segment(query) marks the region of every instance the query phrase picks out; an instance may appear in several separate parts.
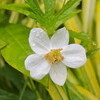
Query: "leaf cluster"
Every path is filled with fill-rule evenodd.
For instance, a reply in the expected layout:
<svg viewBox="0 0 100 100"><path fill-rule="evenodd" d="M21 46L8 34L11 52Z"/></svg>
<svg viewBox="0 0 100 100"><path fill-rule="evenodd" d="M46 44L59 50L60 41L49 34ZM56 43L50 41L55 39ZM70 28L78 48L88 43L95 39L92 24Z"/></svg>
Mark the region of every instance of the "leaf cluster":
<svg viewBox="0 0 100 100"><path fill-rule="evenodd" d="M26 0L26 3L28 4L15 4L1 5L0 8L11 10L13 10L21 13L30 17L34 19L42 25L43 25L43 26L47 31L49 34L53 34L54 31L62 24L67 20L79 12L81 11L79 10L75 10L75 8L79 5L80 1L81 0L71 0L67 2L67 3L63 5L62 9L60 9L57 13L55 10L56 0L43 0L45 8L45 12L42 11L39 4L37 0Z"/></svg>
<svg viewBox="0 0 100 100"><path fill-rule="evenodd" d="M80 41L81 39L81 45L85 46L85 47L90 43L92 43L92 41L89 37L85 32L75 32L71 30L69 30L70 36L70 37L79 39Z"/></svg>

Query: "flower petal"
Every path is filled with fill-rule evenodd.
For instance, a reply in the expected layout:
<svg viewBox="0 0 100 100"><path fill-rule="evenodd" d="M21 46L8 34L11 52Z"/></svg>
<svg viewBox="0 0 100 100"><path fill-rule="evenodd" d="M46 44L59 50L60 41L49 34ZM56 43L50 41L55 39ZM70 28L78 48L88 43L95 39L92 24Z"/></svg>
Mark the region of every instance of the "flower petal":
<svg viewBox="0 0 100 100"><path fill-rule="evenodd" d="M44 58L36 54L31 54L33 55L30 55L26 58L25 63L25 67L27 70L31 70L33 66L34 67L36 65L38 65L38 63L42 63L43 59Z"/></svg>
<svg viewBox="0 0 100 100"><path fill-rule="evenodd" d="M87 59L86 56L86 52L84 48L80 45L76 44L69 44L71 45L67 45L67 46L62 52L63 57L64 55L64 60L62 62L66 65L72 68L77 68L85 64Z"/></svg>
<svg viewBox="0 0 100 100"><path fill-rule="evenodd" d="M31 30L29 38L29 42L32 49L35 53L40 54L44 54L48 52L50 47L50 41L48 36L45 31L40 28L35 28Z"/></svg>
<svg viewBox="0 0 100 100"><path fill-rule="evenodd" d="M52 36L51 41L51 48L54 49L64 48L68 43L69 41L69 34L65 27L60 29Z"/></svg>
<svg viewBox="0 0 100 100"><path fill-rule="evenodd" d="M43 78L47 73L48 75L48 73L50 70L50 64L44 59L46 58L41 57L36 54L35 54L28 56L25 61L25 66L27 70L30 70L30 73L31 77L32 77L39 80Z"/></svg>
<svg viewBox="0 0 100 100"><path fill-rule="evenodd" d="M59 62L61 63L57 63L53 64L49 73L51 78L53 82L57 84L62 86L62 84L63 86L65 82L67 77L67 72L66 67L63 63Z"/></svg>

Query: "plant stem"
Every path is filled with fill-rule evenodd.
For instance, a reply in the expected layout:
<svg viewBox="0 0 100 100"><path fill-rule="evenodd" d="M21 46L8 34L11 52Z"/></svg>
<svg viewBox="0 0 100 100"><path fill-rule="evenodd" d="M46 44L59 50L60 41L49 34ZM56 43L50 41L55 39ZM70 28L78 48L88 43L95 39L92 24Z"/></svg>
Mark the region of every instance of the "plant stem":
<svg viewBox="0 0 100 100"><path fill-rule="evenodd" d="M56 85L57 90L58 88L59 93L62 97L63 100L69 100L67 94L63 89L61 86Z"/></svg>
<svg viewBox="0 0 100 100"><path fill-rule="evenodd" d="M95 96L85 89L80 86L74 85L77 90L82 94L85 96L87 97L85 98L88 98L90 100L98 100Z"/></svg>
<svg viewBox="0 0 100 100"><path fill-rule="evenodd" d="M95 8L95 4L96 0L83 0L82 5L82 15L83 27L83 31L87 33L89 30L90 29L91 29L93 22L94 12ZM92 34L91 33L91 35L92 35Z"/></svg>
<svg viewBox="0 0 100 100"><path fill-rule="evenodd" d="M38 97L38 100L42 100L42 99L39 93L36 88L34 83L32 79L30 78L29 80L33 91L35 91Z"/></svg>
<svg viewBox="0 0 100 100"><path fill-rule="evenodd" d="M63 88L57 85L55 85L50 79L49 83L49 87L47 89L53 100L68 100L67 94L66 93L63 89Z"/></svg>
<svg viewBox="0 0 100 100"><path fill-rule="evenodd" d="M100 96L100 88L97 80L95 75L94 70L92 66L91 62L88 58L88 60L84 68L85 68L85 70L89 79L89 81L94 91L96 96L99 98Z"/></svg>
<svg viewBox="0 0 100 100"><path fill-rule="evenodd" d="M98 0L96 6L96 36L97 48L100 48L100 0ZM96 57L95 62L96 60L96 66L97 74L99 82L100 84L100 51L98 51L98 53L94 56Z"/></svg>
<svg viewBox="0 0 100 100"><path fill-rule="evenodd" d="M71 70L70 68L68 71L68 76L67 80L71 82L71 83L78 84L79 84L79 80L78 80Z"/></svg>
<svg viewBox="0 0 100 100"><path fill-rule="evenodd" d="M27 81L26 81L23 88L19 97L19 100L22 100L23 95L25 90L27 86Z"/></svg>
<svg viewBox="0 0 100 100"><path fill-rule="evenodd" d="M17 22L19 18L19 13L14 11L12 11L11 14L9 21L11 23L17 23ZM15 0L15 4L18 3L24 3L24 0Z"/></svg>
<svg viewBox="0 0 100 100"><path fill-rule="evenodd" d="M49 87L47 89L49 93L53 100L63 100L59 93L57 89L51 80L49 82Z"/></svg>

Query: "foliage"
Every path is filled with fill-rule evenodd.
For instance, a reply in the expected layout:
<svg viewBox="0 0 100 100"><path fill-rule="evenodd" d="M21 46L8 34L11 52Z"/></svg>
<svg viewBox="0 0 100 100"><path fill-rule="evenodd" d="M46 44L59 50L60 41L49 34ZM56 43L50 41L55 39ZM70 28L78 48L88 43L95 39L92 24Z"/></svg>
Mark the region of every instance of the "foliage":
<svg viewBox="0 0 100 100"><path fill-rule="evenodd" d="M55 100L99 100L100 96L100 88L99 83L100 85L100 54L99 49L100 39L99 41L100 33L100 22L99 14L100 15L99 9L100 7L100 2L99 0L95 1L88 0L60 0L26 0L26 2L23 0L0 0L0 100ZM78 39L80 44L86 48L87 52L88 61L84 67L77 69L68 69L68 78L64 86L62 87L55 85L49 78L49 76L46 76L43 80L39 81L32 79L29 75L29 71L26 70L24 65L24 61L28 55L35 53L31 50L31 49L28 42L29 32L30 34L30 29L34 27L40 27L47 31L48 35L51 36L55 33L55 31L61 27L65 26L67 29L67 25L63 24L67 21L69 21L70 25L71 25L69 29L70 37L71 38L70 43L79 43L73 40ZM94 21L93 17L95 16L94 11L95 6L96 8L96 17ZM77 33L75 29L79 27L81 27L78 32ZM80 21L78 23L74 16L77 14L76 18ZM98 43L98 44L94 46L93 42ZM16 23L14 25L14 21L17 17ZM95 57L91 59L90 58L90 57ZM95 20L95 24L93 24L94 22ZM82 5L80 3L81 1Z"/></svg>
<svg viewBox="0 0 100 100"><path fill-rule="evenodd" d="M79 12L79 10L75 10L75 9L79 3L81 1L79 0L74 0L70 1L64 5L62 9L58 12L55 14L54 12L55 0L44 0L45 8L45 13L43 13L43 12L40 8L37 1L35 0L26 0L26 1L28 5L18 4L17 4L1 5L0 8L11 10L17 11L21 13L31 17L43 25L46 29L48 33L53 34L53 33L55 30L56 29L67 20ZM47 9L50 8L49 10Z"/></svg>

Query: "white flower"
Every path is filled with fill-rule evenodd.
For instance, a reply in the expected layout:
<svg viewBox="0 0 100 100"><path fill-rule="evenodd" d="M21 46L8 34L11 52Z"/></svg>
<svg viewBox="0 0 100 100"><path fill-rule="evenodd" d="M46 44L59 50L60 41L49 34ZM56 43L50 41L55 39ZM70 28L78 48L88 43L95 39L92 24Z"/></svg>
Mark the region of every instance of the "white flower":
<svg viewBox="0 0 100 100"><path fill-rule="evenodd" d="M45 31L40 28L35 28L31 30L29 38L29 42L32 49L36 54L33 54L27 57L25 61L25 68L30 71L30 76L38 80L42 79L43 77L49 73L50 76L53 82L59 85L64 85L65 82L67 77L67 67L73 68L77 68L83 65L86 61L86 53L84 48L80 45L76 44L72 44L68 45L69 41L69 35L68 31L64 28L59 29L52 37L50 40L49 38Z"/></svg>

